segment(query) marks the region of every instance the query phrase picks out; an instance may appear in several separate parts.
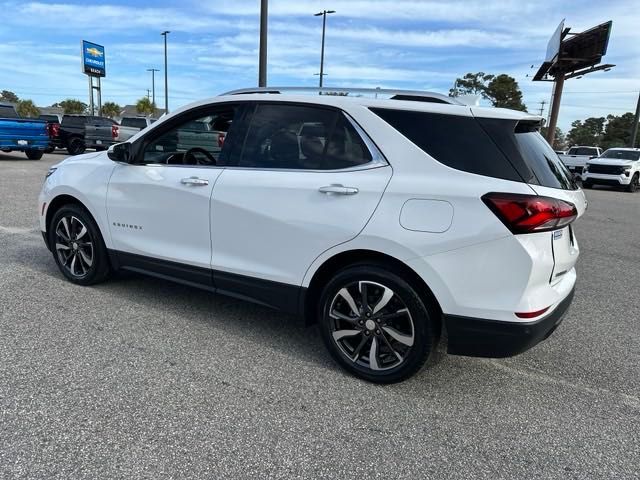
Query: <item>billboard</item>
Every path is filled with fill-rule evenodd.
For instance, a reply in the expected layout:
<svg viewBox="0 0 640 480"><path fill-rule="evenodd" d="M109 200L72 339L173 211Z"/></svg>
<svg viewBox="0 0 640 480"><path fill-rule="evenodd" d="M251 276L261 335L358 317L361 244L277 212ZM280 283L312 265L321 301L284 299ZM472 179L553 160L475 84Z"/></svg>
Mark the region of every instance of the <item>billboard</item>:
<svg viewBox="0 0 640 480"><path fill-rule="evenodd" d="M545 58L545 62L553 63L557 60L560 50L562 38L562 33L564 29L564 24L565 20L563 19L558 26L551 37L549 41L547 46L547 50Z"/></svg>
<svg viewBox="0 0 640 480"><path fill-rule="evenodd" d="M83 40L82 43L82 50L81 54L82 62L82 69L84 73L90 76L105 77L106 75L105 50L103 46Z"/></svg>

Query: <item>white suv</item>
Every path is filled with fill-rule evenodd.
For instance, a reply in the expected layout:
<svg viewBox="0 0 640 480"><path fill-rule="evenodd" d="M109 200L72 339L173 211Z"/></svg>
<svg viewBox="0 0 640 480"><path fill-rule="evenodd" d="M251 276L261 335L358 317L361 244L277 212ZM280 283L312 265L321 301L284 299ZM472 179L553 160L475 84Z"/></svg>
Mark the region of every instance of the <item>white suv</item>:
<svg viewBox="0 0 640 480"><path fill-rule="evenodd" d="M582 175L583 187L590 188L595 184L600 184L624 187L628 192L636 192L640 186L640 149L636 148L613 148L605 151L600 157L589 160L584 169Z"/></svg>
<svg viewBox="0 0 640 480"><path fill-rule="evenodd" d="M129 270L198 287L294 313L316 324L332 356L348 371L367 380L384 383L402 380L419 371L442 337L450 354L495 357L515 355L539 343L555 329L572 300L578 247L570 224L586 210L586 199L552 149L538 133L541 118L517 111L466 106L439 94L404 92L389 99L297 94L269 91L273 94L239 92L196 103L172 113L125 142L100 152L70 158L50 169L39 199L40 225L46 243L62 273L75 284L88 285L103 281L115 269ZM194 120L210 125L185 145L180 139ZM226 133L221 149L214 135Z"/></svg>

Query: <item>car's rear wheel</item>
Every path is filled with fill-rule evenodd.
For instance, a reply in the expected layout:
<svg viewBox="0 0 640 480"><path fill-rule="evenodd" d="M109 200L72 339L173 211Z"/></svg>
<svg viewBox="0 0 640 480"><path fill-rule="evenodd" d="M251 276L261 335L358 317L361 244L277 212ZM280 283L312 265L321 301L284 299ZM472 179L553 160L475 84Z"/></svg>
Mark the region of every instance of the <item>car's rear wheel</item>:
<svg viewBox="0 0 640 480"><path fill-rule="evenodd" d="M346 268L335 275L326 286L320 298L318 312L322 337L333 358L350 373L366 380L378 383L391 383L403 380L414 374L424 365L434 348L436 339L433 330L433 315L413 287L397 274L379 265L360 264Z"/></svg>
<svg viewBox="0 0 640 480"><path fill-rule="evenodd" d="M84 142L81 138L73 137L69 141L67 148L68 153L71 155L77 155L81 154L85 151L86 147Z"/></svg>
<svg viewBox="0 0 640 480"><path fill-rule="evenodd" d="M631 180L631 181L627 187L627 191L630 192L636 192L640 186L639 184L640 176L638 173L635 173Z"/></svg>
<svg viewBox="0 0 640 480"><path fill-rule="evenodd" d="M29 149L25 151L25 153L28 159L33 160L40 160L42 157L44 152L41 150L31 149Z"/></svg>
<svg viewBox="0 0 640 480"><path fill-rule="evenodd" d="M106 248L99 230L91 215L82 207L73 204L64 206L55 212L48 228L48 241L59 269L70 282L82 285L89 285L101 282L107 278L110 270Z"/></svg>

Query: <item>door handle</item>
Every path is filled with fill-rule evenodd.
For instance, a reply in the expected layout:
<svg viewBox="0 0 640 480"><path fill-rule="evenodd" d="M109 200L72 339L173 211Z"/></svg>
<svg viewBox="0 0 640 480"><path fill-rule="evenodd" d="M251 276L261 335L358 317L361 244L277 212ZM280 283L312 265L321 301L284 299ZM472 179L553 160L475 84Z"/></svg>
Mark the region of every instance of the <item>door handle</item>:
<svg viewBox="0 0 640 480"><path fill-rule="evenodd" d="M182 178L181 180L181 184L185 185L196 186L206 186L210 183L207 179L203 179L196 177L189 177L187 178Z"/></svg>
<svg viewBox="0 0 640 480"><path fill-rule="evenodd" d="M352 187L346 187L340 184L330 184L332 185L324 186L319 188L319 192L327 194L352 195L356 195L359 191L358 188Z"/></svg>

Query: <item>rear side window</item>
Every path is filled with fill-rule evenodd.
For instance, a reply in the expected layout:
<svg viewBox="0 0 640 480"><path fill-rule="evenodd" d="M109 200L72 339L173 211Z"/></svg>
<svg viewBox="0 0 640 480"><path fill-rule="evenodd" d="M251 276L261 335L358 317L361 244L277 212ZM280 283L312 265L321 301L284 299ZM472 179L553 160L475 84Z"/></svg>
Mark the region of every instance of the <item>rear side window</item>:
<svg viewBox="0 0 640 480"><path fill-rule="evenodd" d="M342 169L366 164L372 160L371 154L355 129L342 113L335 110L310 106L272 103L258 104L251 117L242 150L230 158L230 164L234 166L254 168L327 170Z"/></svg>
<svg viewBox="0 0 640 480"><path fill-rule="evenodd" d="M372 111L382 118L425 152L440 162L450 167L471 173L514 181L523 181L518 172L479 124L473 117L467 117L426 112L408 111L389 109L372 109Z"/></svg>
<svg viewBox="0 0 640 480"><path fill-rule="evenodd" d="M65 126L69 126L73 127L82 126L86 123L86 117L82 116L64 116L63 119L62 124Z"/></svg>

